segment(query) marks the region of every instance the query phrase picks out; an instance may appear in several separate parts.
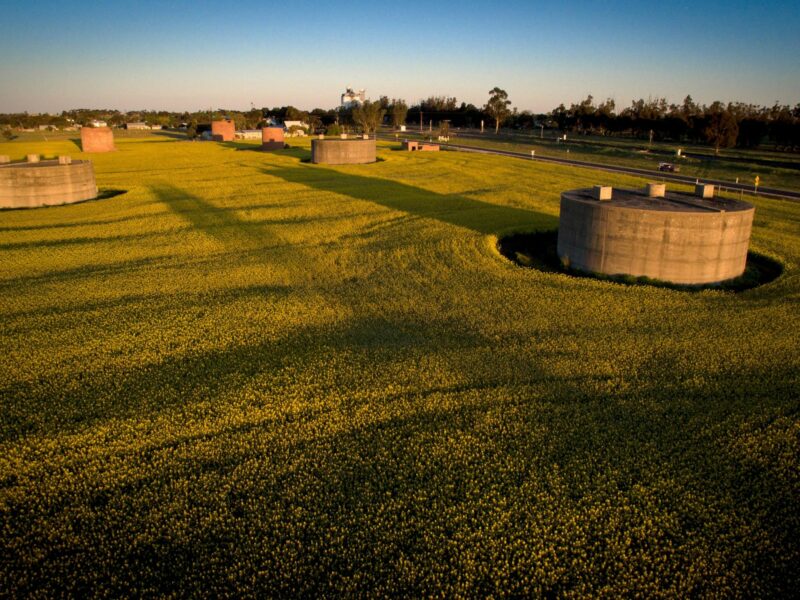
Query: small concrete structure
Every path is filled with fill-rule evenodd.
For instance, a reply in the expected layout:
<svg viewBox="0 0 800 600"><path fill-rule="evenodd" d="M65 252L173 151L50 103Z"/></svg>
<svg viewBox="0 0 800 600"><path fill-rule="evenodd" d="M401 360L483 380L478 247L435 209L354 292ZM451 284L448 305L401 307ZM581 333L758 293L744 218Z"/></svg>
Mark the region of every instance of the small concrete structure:
<svg viewBox="0 0 800 600"><path fill-rule="evenodd" d="M58 163L62 165L67 165L72 163L72 159L71 156L60 155L59 157L58 155Z"/></svg>
<svg viewBox="0 0 800 600"><path fill-rule="evenodd" d="M649 198L661 198L665 197L666 191L666 185L662 183L651 183L646 184L645 188L645 192Z"/></svg>
<svg viewBox="0 0 800 600"><path fill-rule="evenodd" d="M602 201L610 201L612 198L613 191L611 186L603 186L597 185L592 188L592 195L594 199Z"/></svg>
<svg viewBox="0 0 800 600"><path fill-rule="evenodd" d="M695 195L701 198L713 198L715 191L714 185L708 184L695 184Z"/></svg>
<svg viewBox="0 0 800 600"><path fill-rule="evenodd" d="M270 151L283 149L285 145L284 138L284 130L280 127L266 127L262 129L262 151Z"/></svg>
<svg viewBox="0 0 800 600"><path fill-rule="evenodd" d="M229 142L234 141L235 135L235 123L230 120L218 120L212 121L211 128L211 137L213 141L224 142Z"/></svg>
<svg viewBox="0 0 800 600"><path fill-rule="evenodd" d="M695 197L691 194L668 192L661 197L650 195L648 191L614 189L612 199L601 200L592 188L567 191L562 194L557 250L559 257L567 265L584 271L612 275L642 276L678 284L712 284L738 277L745 269L755 207L743 201Z"/></svg>
<svg viewBox="0 0 800 600"><path fill-rule="evenodd" d="M311 144L312 157L311 162L317 164L361 164L376 162L376 139L312 139Z"/></svg>
<svg viewBox="0 0 800 600"><path fill-rule="evenodd" d="M402 147L407 151L440 151L440 146L436 144L430 144L422 143L415 141L404 140L402 143Z"/></svg>
<svg viewBox="0 0 800 600"><path fill-rule="evenodd" d="M110 152L115 150L113 134L112 130L107 127L90 127L86 126L81 128L81 147L83 152L88 153L97 153Z"/></svg>
<svg viewBox="0 0 800 600"><path fill-rule="evenodd" d="M60 160L68 157L60 157L59 160L49 160L33 163L27 162L0 164L0 208L29 208L53 205L67 204L95 198L98 194L92 163L85 160L71 161L65 164Z"/></svg>

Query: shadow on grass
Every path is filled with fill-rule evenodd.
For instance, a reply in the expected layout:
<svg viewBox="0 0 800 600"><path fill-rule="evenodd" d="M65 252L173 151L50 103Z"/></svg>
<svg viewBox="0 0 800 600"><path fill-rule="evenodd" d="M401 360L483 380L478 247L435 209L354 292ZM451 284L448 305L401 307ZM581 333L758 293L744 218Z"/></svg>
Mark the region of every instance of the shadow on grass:
<svg viewBox="0 0 800 600"><path fill-rule="evenodd" d="M170 138L177 141L188 141L189 139L186 133L165 131L156 131L152 132L152 136L156 136Z"/></svg>
<svg viewBox="0 0 800 600"><path fill-rule="evenodd" d="M562 273L578 277L583 277L635 286L646 285L671 289L679 291L696 292L706 290L719 290L739 292L761 286L776 280L783 273L783 266L772 258L753 252L748 252L745 272L739 277L716 284L694 285L681 285L645 277L597 274L569 268L563 266L557 253L558 230L552 231L513 234L499 239L497 246L499 251L503 256L521 266L549 273Z"/></svg>
<svg viewBox="0 0 800 600"><path fill-rule="evenodd" d="M644 572L658 561L650 586L667 590L689 560L714 552L703 575L689 582L700 597L717 590L719 577L734 579L743 595L756 595L765 580L779 598L797 589L798 515L794 477L775 477L779 469L763 461L746 464L720 446L718 438L761 409L759 403L785 391L742 372L749 403L731 415L723 389L688 403L678 401L655 380L635 392L610 394L568 384L509 396L489 385L435 386L409 393L385 391L364 402L295 401L241 422L210 421L204 432L184 433L179 429L140 444L96 446L97 456L110 456L109 465L126 464L124 475L80 479L82 485L37 495L9 494L7 538L16 542L5 563L6 584L20 597L55 588L71 594L100 588L115 596L146 589L164 595L201 595L211 589L264 596L325 597L340 595L350 582L331 573L360 573L359 590L367 596L484 596L521 590L535 572L542 597L590 593L611 584L624 588L632 569ZM234 385L280 364L268 345L233 349L187 360L166 361L134 382L124 377L109 398L129 393L135 404L157 395L180 404ZM80 446L58 458L68 483L93 464ZM339 332L346 344L390 323L359 321ZM533 538L552 549L551 572L536 572L541 560L539 547L514 546L515 540ZM33 489L36 484L11 473L1 486ZM398 555L414 560L415 576L403 579ZM464 548L474 548L469 558L485 566L479 571L464 572ZM656 399L663 411L640 405L640 396ZM708 435L710 424L724 429L719 437ZM31 565L32 550L42 556ZM49 524L47 537L36 532ZM213 527L195 525L213 520Z"/></svg>
<svg viewBox="0 0 800 600"><path fill-rule="evenodd" d="M457 194L442 194L396 181L346 173L319 166L302 166L291 168L272 167L262 169L263 173L292 183L327 192L345 195L357 200L369 201L391 209L408 213L425 218L430 218L485 234L493 234L513 228L551 228L557 224L557 217L534 211L489 203Z"/></svg>
<svg viewBox="0 0 800 600"><path fill-rule="evenodd" d="M31 210L54 209L93 202L112 198L127 193L127 190L111 189L101 189L96 197L73 202L66 202L62 204L57 204L41 206L27 207L0 208L0 212L11 211L26 211ZM0 228L0 231L4 230L8 230L8 228Z"/></svg>
<svg viewBox="0 0 800 600"><path fill-rule="evenodd" d="M424 323L402 319L367 316L333 327L329 324L295 327L278 337L222 348L202 349L202 340L193 341L181 355L159 357L146 364L111 367L91 372L82 369L55 375L11 382L0 387L3 411L0 421L0 443L33 434L52 434L78 431L109 419L152 417L180 406L190 407L198 403L212 403L232 389L243 386L257 374L279 373L290 362L302 370L312 363L319 369L319 359L331 353L348 352L359 354L362 368L373 368L374 364L394 362L401 354L420 352L422 348L434 352L444 347L480 346L491 343L462 323L443 318ZM186 319L202 318L208 310L226 310L228 305L243 299L275 301L291 292L286 286L255 285L210 293L189 295L185 307ZM156 296L138 297L129 319L149 319L163 303L175 307L181 297L164 295L159 302ZM96 307L101 310L130 307L132 298L127 297ZM361 375L354 370L346 375L354 379L340 385L358 387ZM80 321L80 311L74 315Z"/></svg>
<svg viewBox="0 0 800 600"><path fill-rule="evenodd" d="M241 142L221 142L220 144L228 148L235 149L236 151L251 152L255 152L266 155L273 154L280 156L290 156L298 159L302 162L309 162L311 157L311 150L304 148L291 146L287 144L283 149L271 150L263 150L260 143L256 144Z"/></svg>
<svg viewBox="0 0 800 600"><path fill-rule="evenodd" d="M262 225L238 218L231 210L218 207L206 200L171 184L161 183L150 188L158 200L201 232L226 244L235 244L240 247L244 246L251 247L265 244L266 242L274 239Z"/></svg>

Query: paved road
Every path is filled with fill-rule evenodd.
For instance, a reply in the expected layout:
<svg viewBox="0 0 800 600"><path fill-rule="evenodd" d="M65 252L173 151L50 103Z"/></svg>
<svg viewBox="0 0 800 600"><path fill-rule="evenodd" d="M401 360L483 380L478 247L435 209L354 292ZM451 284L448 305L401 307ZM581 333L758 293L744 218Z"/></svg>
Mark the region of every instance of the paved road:
<svg viewBox="0 0 800 600"><path fill-rule="evenodd" d="M666 172L582 161L555 157L536 156L534 160L539 161L580 167L667 180L683 183L694 184L697 178ZM531 155L524 153L462 145L450 143L434 142L444 147L460 151L507 156L520 159L532 160ZM767 197L800 201L800 192L770 188L759 187L758 195ZM751 185L713 179L702 179L701 182L717 185L725 191L742 191L748 193L753 193L753 186ZM381 135L382 139L393 139L393 136Z"/></svg>

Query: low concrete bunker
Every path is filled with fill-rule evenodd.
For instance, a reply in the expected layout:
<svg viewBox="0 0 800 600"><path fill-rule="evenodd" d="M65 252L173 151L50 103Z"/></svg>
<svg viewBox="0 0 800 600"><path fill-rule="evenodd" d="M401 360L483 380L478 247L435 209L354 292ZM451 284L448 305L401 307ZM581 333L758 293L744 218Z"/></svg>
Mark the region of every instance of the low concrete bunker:
<svg viewBox="0 0 800 600"><path fill-rule="evenodd" d="M376 139L311 139L311 162L317 164L329 164L333 165L346 164L363 164L376 162Z"/></svg>
<svg viewBox="0 0 800 600"><path fill-rule="evenodd" d="M410 152L419 151L439 151L440 149L439 145L415 141L403 140L402 145L403 149Z"/></svg>
<svg viewBox="0 0 800 600"><path fill-rule="evenodd" d="M741 276L745 269L755 208L747 202L710 197L707 187L694 194L667 192L656 185L648 185L643 191L600 187L572 190L562 193L557 248L558 255L564 265L584 271L612 275L628 275L687 285L718 283Z"/></svg>
<svg viewBox="0 0 800 600"><path fill-rule="evenodd" d="M85 160L66 160L65 156L55 160L45 160L37 162L27 162L0 164L0 208L31 208L74 203L95 198L98 194L92 162Z"/></svg>
<svg viewBox="0 0 800 600"><path fill-rule="evenodd" d="M88 153L97 153L110 152L115 150L113 134L112 130L107 127L82 127L80 131L81 135L81 147L83 152Z"/></svg>
<svg viewBox="0 0 800 600"><path fill-rule="evenodd" d="M283 128L279 127L266 127L262 129L262 151L269 151L283 149L285 145Z"/></svg>

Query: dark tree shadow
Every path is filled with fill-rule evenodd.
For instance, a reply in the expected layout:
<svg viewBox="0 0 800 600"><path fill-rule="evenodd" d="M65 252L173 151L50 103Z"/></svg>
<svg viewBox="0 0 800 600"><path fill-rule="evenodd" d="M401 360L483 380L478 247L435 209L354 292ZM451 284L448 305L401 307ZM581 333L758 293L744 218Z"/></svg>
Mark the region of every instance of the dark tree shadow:
<svg viewBox="0 0 800 600"><path fill-rule="evenodd" d="M223 243L249 247L263 245L275 238L261 224L240 219L230 210L218 207L204 199L170 184L162 183L150 188L157 198L172 211L186 220L195 228Z"/></svg>
<svg viewBox="0 0 800 600"><path fill-rule="evenodd" d="M376 203L391 209L405 212L426 218L430 218L485 234L491 234L514 229L546 229L557 226L557 217L530 210L494 204L457 194L442 194L395 181L346 173L318 166L301 166L292 168L274 167L262 169L263 173L297 184L324 191L345 195L355 199Z"/></svg>
<svg viewBox="0 0 800 600"><path fill-rule="evenodd" d="M188 137L185 133L166 131L156 131L152 132L152 135L161 137L165 137L170 138L177 141L188 141Z"/></svg>

